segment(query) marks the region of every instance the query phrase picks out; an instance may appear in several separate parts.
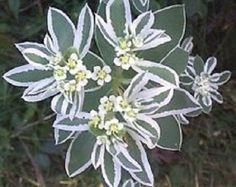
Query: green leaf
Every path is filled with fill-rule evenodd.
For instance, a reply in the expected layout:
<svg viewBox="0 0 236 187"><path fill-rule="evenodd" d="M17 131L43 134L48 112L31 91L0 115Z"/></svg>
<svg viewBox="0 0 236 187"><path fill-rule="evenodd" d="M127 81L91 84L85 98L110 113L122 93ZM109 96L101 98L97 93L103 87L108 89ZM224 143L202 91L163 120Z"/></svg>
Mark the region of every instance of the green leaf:
<svg viewBox="0 0 236 187"><path fill-rule="evenodd" d="M200 107L198 103L194 97L192 96L186 91L182 89L174 89L173 92L173 96L172 98L168 104L161 107L160 108L154 115L154 117L163 117L171 115L180 114L184 114L192 112L198 110Z"/></svg>
<svg viewBox="0 0 236 187"><path fill-rule="evenodd" d="M96 43L102 56L105 63L111 66L113 66L113 61L115 57L115 52L113 46L110 45L104 37L102 33L100 31L98 27L96 25L95 32L95 37ZM106 15L105 11L106 7L106 3L103 1L102 1L99 6L97 12L98 16L99 14L105 21Z"/></svg>
<svg viewBox="0 0 236 187"><path fill-rule="evenodd" d="M140 1L142 0L132 0L132 4L135 9L140 13L142 13L148 11L149 7L150 0L147 0L146 4L144 4Z"/></svg>
<svg viewBox="0 0 236 187"><path fill-rule="evenodd" d="M106 151L105 150L104 157L104 163L103 161L101 168L102 166L102 173L106 183L110 186L118 187L119 181L120 183L121 175L121 170L120 166L115 163L112 156Z"/></svg>
<svg viewBox="0 0 236 187"><path fill-rule="evenodd" d="M169 53L169 55L164 58L161 62L162 64L167 66L173 69L179 74L180 74L185 70L188 63L188 53L179 47L178 47L174 49L174 50Z"/></svg>
<svg viewBox="0 0 236 187"><path fill-rule="evenodd" d="M68 131L76 131L76 132L80 131L84 131L88 130L88 126L89 116L87 113L79 113L72 119L68 116L64 116L58 117L56 121L54 122L53 127L57 129Z"/></svg>
<svg viewBox="0 0 236 187"><path fill-rule="evenodd" d="M3 77L10 83L16 86L21 86L26 87L33 83L52 76L52 71L47 71L43 70L35 69L30 65L24 65L19 67L18 67L11 70L6 73L5 73Z"/></svg>
<svg viewBox="0 0 236 187"><path fill-rule="evenodd" d="M43 67L47 65L48 63L49 65L49 59L50 57L36 49L33 49L29 48L27 49L26 49L22 52L24 57L27 61L28 63L33 65L34 66L39 67Z"/></svg>
<svg viewBox="0 0 236 187"><path fill-rule="evenodd" d="M139 56L140 56L145 59L155 61L161 61L161 59L165 57L169 52L171 50L181 43L180 42L182 39L185 32L186 20L185 12L185 8L184 5L172 5L174 6L167 7L163 9L155 11L155 19L154 28L156 29L160 29L165 30L167 34L171 37L171 41L162 45L157 47L157 48L152 49L141 52Z"/></svg>
<svg viewBox="0 0 236 187"><path fill-rule="evenodd" d="M150 164L149 164L147 156L145 151L141 143L137 141L135 142L133 138L131 137L127 137L128 145L129 145L127 148L130 154L140 165L142 169L141 171L133 172L129 171L132 177L138 182L148 186L153 186L153 174L151 170Z"/></svg>
<svg viewBox="0 0 236 187"><path fill-rule="evenodd" d="M54 136L56 145L57 144L61 144L65 142L73 136L74 132L67 131L61 130L55 128L54 131Z"/></svg>
<svg viewBox="0 0 236 187"><path fill-rule="evenodd" d="M126 25L127 20L126 19L127 14L129 14L131 13L126 11L130 11L130 7L127 7L126 4L130 5L128 4L130 3L126 0L115 0L112 2L113 1L108 1L108 4L111 6L107 6L108 13L107 11L107 13L111 15L108 17L109 15L105 15L107 16L108 19L110 18L110 19L106 21L111 21L111 23L118 38L119 37L123 37ZM110 3L111 2L113 3Z"/></svg>
<svg viewBox="0 0 236 187"><path fill-rule="evenodd" d="M148 73L149 79L155 82L157 82L162 85L166 86L167 85L172 85L178 86L179 84L179 78L176 72L172 69L164 65L158 63L154 63L150 62L150 66L149 63L148 65L149 61L142 61L141 63L137 64L138 68L139 68L144 71L147 71Z"/></svg>
<svg viewBox="0 0 236 187"><path fill-rule="evenodd" d="M228 81L229 81L230 78L232 73L229 71L225 71L221 73L219 73L219 80L218 80L215 82L219 85L222 85L226 83Z"/></svg>
<svg viewBox="0 0 236 187"><path fill-rule="evenodd" d="M195 71L197 75L201 75L199 74L204 71L204 63L203 59L199 56L197 55L194 60L193 66Z"/></svg>
<svg viewBox="0 0 236 187"><path fill-rule="evenodd" d="M67 174L71 177L75 176L79 174L89 167L91 164L91 155L96 139L93 135L88 132L83 132L78 135L78 136L74 138L70 145L66 155L66 168Z"/></svg>
<svg viewBox="0 0 236 187"><path fill-rule="evenodd" d="M51 54L46 47L42 44L37 43L33 42L25 42L23 43L19 43L15 44L15 45L19 51L23 52L24 50L30 48L38 50L45 54L49 56L51 56Z"/></svg>
<svg viewBox="0 0 236 187"><path fill-rule="evenodd" d="M111 91L112 87L112 83L110 82L111 83L106 83L103 87L95 92L87 92L85 95L85 101L87 102L84 102L83 110L89 112L87 111L95 110L97 109L100 102L100 98L101 98L106 95Z"/></svg>
<svg viewBox="0 0 236 187"><path fill-rule="evenodd" d="M69 48L73 46L75 30L75 28L72 22L67 15L60 10L55 8L49 8L48 15L48 26L49 32L54 42L56 42L58 45L59 49L62 53L66 51Z"/></svg>
<svg viewBox="0 0 236 187"><path fill-rule="evenodd" d="M159 138L157 143L158 147L169 150L180 150L182 143L182 132L181 127L177 120L172 116L167 116L169 117L160 118L156 119L157 123L159 124L160 130L160 138Z"/></svg>

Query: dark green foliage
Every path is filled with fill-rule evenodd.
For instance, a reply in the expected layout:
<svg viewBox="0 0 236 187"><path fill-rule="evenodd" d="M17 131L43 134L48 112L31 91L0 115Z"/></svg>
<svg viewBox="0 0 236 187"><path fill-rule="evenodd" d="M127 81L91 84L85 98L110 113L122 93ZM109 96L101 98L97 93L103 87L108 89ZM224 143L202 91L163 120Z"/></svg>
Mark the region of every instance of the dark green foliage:
<svg viewBox="0 0 236 187"><path fill-rule="evenodd" d="M87 187L99 186L102 180L96 171L91 170L74 179L70 179L65 175L64 164L65 149L68 145L54 146L52 123L55 117L49 116L52 112L49 108L50 102L27 103L20 99L24 90L11 86L1 79L0 84L0 187L50 186L55 187L59 186L74 187L78 186ZM223 105L214 104L212 113L208 115L203 115L191 121L191 125L183 127L184 143L181 152L174 152L155 150L150 153L151 164L155 174L158 187L187 187L198 186L231 187L236 186L236 160L236 121L235 117L236 113L236 94L235 90L236 82L232 79L230 83L222 88L225 101ZM152 0L152 10L169 5L184 2L186 3L187 19L187 36L192 35L195 43L194 54L199 54L205 61L208 56L215 55L218 59L218 68L232 70L234 78L236 57L236 30L235 26L236 20L236 6L232 0L223 1L219 0L156 0ZM39 0L0 0L0 75L12 68L26 63L13 44L28 41L42 42L46 29L46 14L49 6L54 6L61 9L71 16L72 20L76 21L79 11L86 0L55 0L51 1ZM89 4L95 12L98 1L88 0ZM96 53L95 46L92 47Z"/></svg>

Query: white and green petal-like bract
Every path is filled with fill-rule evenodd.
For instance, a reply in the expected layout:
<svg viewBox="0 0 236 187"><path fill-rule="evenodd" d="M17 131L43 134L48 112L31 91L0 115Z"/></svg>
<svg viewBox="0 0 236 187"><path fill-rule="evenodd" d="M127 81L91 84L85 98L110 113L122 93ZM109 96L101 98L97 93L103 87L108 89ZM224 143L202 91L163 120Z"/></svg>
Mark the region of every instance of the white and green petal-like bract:
<svg viewBox="0 0 236 187"><path fill-rule="evenodd" d="M101 80L99 80L98 85L94 87L94 84L91 84L92 69L87 69L87 65L102 68L105 64L103 60L89 50L94 30L94 17L88 5L85 5L81 11L78 21L77 29L67 15L60 10L53 8L49 8L47 21L48 23L48 32L44 39L44 44L41 44L30 42L16 44L16 46L29 64L21 66L11 70L4 75L4 78L10 83L16 86L28 87L25 91L22 98L26 101L35 102L43 100L49 97L54 96L51 103L51 107L53 111L59 114L65 115L69 114L72 119L78 111L81 111L83 105L85 93L96 90L105 83L101 84ZM109 83L110 79L108 72L106 78L104 81Z"/></svg>

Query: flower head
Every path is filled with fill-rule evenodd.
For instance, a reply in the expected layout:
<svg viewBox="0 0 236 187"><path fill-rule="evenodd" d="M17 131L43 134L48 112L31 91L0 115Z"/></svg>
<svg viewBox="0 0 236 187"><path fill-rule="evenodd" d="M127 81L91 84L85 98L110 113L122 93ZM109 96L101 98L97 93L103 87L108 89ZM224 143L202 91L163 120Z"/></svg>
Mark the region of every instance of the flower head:
<svg viewBox="0 0 236 187"><path fill-rule="evenodd" d="M111 68L109 66L105 66L101 68L102 67L96 66L95 68L94 66L94 71L92 75L92 79L98 82L96 83L101 86L104 85L105 81L107 83L111 81L111 77L110 72L111 74Z"/></svg>
<svg viewBox="0 0 236 187"><path fill-rule="evenodd" d="M202 107L204 112L208 113L211 109L212 105L212 100L214 100L219 103L223 103L223 98L221 94L218 91L219 86L224 84L225 83L229 80L231 74L229 71L225 71L221 73L213 73L217 63L217 59L215 57L211 57L207 59L206 63L204 64L203 60L198 56L197 56L194 61L193 68L184 75L186 77L182 82L183 85L191 86L191 88L194 93L194 97L198 100Z"/></svg>

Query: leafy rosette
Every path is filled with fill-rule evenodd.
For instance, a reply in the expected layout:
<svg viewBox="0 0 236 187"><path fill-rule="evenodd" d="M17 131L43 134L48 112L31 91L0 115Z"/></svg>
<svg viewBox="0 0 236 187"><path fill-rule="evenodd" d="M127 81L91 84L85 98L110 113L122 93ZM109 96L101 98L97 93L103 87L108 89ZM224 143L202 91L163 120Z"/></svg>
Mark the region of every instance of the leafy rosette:
<svg viewBox="0 0 236 187"><path fill-rule="evenodd" d="M182 143L182 133L179 124L173 115L192 111L199 108L198 104L192 101L185 92L178 88L173 89L167 86L150 87L150 83L155 83L149 79L149 73L145 72L141 72L134 77L127 88L123 93L116 96L115 95L105 96L100 99L100 104L97 111L93 110L89 114L81 113L74 118L71 122L69 116L64 116L58 117L53 126L57 129L68 132L68 136L63 140L60 138L64 143L69 137L74 136L73 140L67 153L66 169L69 176L74 176L79 174L92 164L96 170L100 165L105 182L110 186L119 186L121 175L121 169L125 170L138 182L142 184L152 186L153 184L153 176L143 145L144 144L150 149L157 147L172 150L179 150ZM177 98L173 98L174 92L181 95L184 101L189 102L178 106L171 111L167 109L176 105ZM80 158L76 156L80 152L87 154ZM172 137L166 141L166 136ZM157 119L160 115L164 119ZM88 143L84 144L85 140Z"/></svg>
<svg viewBox="0 0 236 187"><path fill-rule="evenodd" d="M231 73L230 71L224 71L220 73L213 73L214 70L217 64L217 60L215 57L211 57L207 59L206 63L205 64L201 57L197 56L196 56L194 60L192 68L189 68L185 75L181 75L181 81L184 86L191 92L192 92L195 98L197 99L201 106L203 112L208 113L211 111L212 107L212 100L213 100L219 103L223 103L223 98L221 94L218 92L219 85L220 86L224 84L230 79Z"/></svg>
<svg viewBox="0 0 236 187"><path fill-rule="evenodd" d="M18 67L11 70L4 75L4 78L10 83L16 86L27 87L23 95L23 100L31 102L35 102L43 100L49 97L54 96L51 103L52 110L59 114L65 115L69 114L72 119L78 111L80 111L83 105L85 93L95 91L106 83L111 81L111 70L100 57L89 51L94 29L94 20L93 15L89 7L86 4L81 11L76 29L71 20L61 11L51 7L48 12L48 30L49 34L46 34L43 44L28 42L16 44L17 47L23 55L25 59L29 64Z"/></svg>

